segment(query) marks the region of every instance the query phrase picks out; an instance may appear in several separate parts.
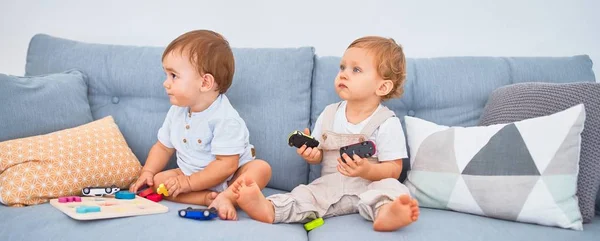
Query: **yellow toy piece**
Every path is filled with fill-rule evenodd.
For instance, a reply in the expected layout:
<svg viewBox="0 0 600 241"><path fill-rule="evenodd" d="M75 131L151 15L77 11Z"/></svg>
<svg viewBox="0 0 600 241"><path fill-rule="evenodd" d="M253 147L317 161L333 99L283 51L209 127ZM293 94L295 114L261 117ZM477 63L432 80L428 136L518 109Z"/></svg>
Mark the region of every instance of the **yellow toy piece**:
<svg viewBox="0 0 600 241"><path fill-rule="evenodd" d="M323 218L318 218L314 220L305 224L304 223L305 230L310 231L314 229L323 225L324 223L324 222Z"/></svg>
<svg viewBox="0 0 600 241"><path fill-rule="evenodd" d="M163 185L165 184L160 184L156 191L159 194L161 194L165 196L169 196L169 194L165 186Z"/></svg>

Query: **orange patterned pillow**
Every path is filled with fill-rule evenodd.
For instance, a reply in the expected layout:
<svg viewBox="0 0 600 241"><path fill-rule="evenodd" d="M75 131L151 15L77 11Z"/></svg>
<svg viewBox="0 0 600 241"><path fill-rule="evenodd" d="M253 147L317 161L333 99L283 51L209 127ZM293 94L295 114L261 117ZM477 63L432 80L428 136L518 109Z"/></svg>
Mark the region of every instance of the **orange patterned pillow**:
<svg viewBox="0 0 600 241"><path fill-rule="evenodd" d="M0 142L0 202L6 205L13 206L33 205L47 202L51 199L63 196L81 195L81 188L88 186L108 186L115 185L121 188L127 188L137 176L141 168L141 164L128 146L113 118L110 116L84 125L47 134L36 136Z"/></svg>

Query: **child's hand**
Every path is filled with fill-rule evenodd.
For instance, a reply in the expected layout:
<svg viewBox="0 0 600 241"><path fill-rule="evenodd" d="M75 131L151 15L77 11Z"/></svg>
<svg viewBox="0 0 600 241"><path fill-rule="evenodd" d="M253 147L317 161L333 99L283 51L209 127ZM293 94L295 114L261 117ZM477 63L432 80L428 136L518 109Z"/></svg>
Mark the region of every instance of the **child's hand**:
<svg viewBox="0 0 600 241"><path fill-rule="evenodd" d="M308 147L304 144L303 146L297 149L297 153L304 159L309 163L314 164L319 163L321 159L321 154L322 154L320 149L316 147L314 148ZM306 135L310 135L310 132L308 128L304 128L304 132Z"/></svg>
<svg viewBox="0 0 600 241"><path fill-rule="evenodd" d="M308 147L305 145L301 146L303 147L297 149L297 153L309 163L314 164L312 163L317 163L320 161L321 155L321 150L317 148L312 148Z"/></svg>
<svg viewBox="0 0 600 241"><path fill-rule="evenodd" d="M337 170L342 174L349 177L361 177L368 173L370 169L372 164L366 158L362 158L355 154L354 156L354 160L348 156L345 152L342 156L346 162L345 164L342 160L342 158L338 157L338 163Z"/></svg>
<svg viewBox="0 0 600 241"><path fill-rule="evenodd" d="M154 174L150 171L146 170L143 170L140 175L136 182L130 187L129 191L133 193L136 193L140 187L141 187L144 185L153 186L153 182Z"/></svg>
<svg viewBox="0 0 600 241"><path fill-rule="evenodd" d="M169 194L175 198L180 194L185 193L191 192L191 186L189 181L189 177L184 175L178 175L180 176L172 177L168 178L165 182L165 187L166 187Z"/></svg>

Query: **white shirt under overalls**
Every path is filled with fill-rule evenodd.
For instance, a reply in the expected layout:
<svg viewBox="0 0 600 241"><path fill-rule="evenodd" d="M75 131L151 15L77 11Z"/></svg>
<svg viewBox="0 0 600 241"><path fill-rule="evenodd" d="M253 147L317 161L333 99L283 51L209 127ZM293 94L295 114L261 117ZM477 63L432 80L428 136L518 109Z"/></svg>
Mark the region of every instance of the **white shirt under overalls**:
<svg viewBox="0 0 600 241"><path fill-rule="evenodd" d="M244 121L233 107L227 97L222 93L207 109L201 112L193 112L189 115L189 107L171 106L161 127L158 132L157 138L164 146L176 149L177 164L180 169L185 175L189 176L205 168L216 159L216 155L240 155L238 166L242 166L253 159L251 150L253 147L249 142L249 132ZM216 191L224 191L227 187L227 181L210 189Z"/></svg>
<svg viewBox="0 0 600 241"><path fill-rule="evenodd" d="M373 133L368 139L377 144L376 147L376 154L372 157L377 157L381 161L392 161L394 160L408 158L406 143L404 132L399 118L395 117L390 117L377 129ZM380 104L376 110L366 119L357 124L353 124L347 121L346 110L347 102L343 100L335 114L335 119L333 123L333 131L342 134L359 134L375 113L384 106ZM322 133L323 112L317 119L313 131L311 132L311 136L316 137L320 137Z"/></svg>

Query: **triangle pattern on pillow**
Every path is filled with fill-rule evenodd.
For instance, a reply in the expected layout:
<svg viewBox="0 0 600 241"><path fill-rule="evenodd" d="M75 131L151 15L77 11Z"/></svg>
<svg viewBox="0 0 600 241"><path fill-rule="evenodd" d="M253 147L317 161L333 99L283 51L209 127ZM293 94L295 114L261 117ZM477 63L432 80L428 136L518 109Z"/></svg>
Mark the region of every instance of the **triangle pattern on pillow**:
<svg viewBox="0 0 600 241"><path fill-rule="evenodd" d="M520 213L525 202L529 196L533 188L540 178L540 176L476 176L464 175L462 176L474 199L486 216L516 221Z"/></svg>
<svg viewBox="0 0 600 241"><path fill-rule="evenodd" d="M533 159L530 154L525 143L518 130L514 124L510 124L505 126L494 135L488 142L471 160L461 174L468 175L491 176L519 176L523 175L528 176L535 175L539 176L540 174Z"/></svg>
<svg viewBox="0 0 600 241"><path fill-rule="evenodd" d="M437 132L427 137L422 143L422 145L415 156L415 160L412 166L413 169L423 171L454 173L459 173L459 171L455 157L454 134L454 129L448 129L443 131Z"/></svg>

